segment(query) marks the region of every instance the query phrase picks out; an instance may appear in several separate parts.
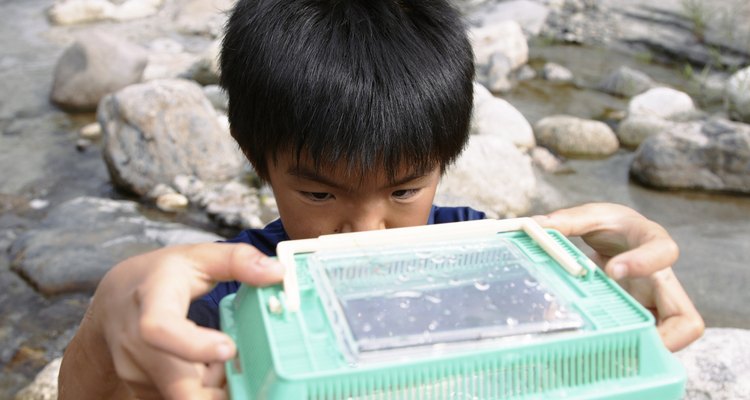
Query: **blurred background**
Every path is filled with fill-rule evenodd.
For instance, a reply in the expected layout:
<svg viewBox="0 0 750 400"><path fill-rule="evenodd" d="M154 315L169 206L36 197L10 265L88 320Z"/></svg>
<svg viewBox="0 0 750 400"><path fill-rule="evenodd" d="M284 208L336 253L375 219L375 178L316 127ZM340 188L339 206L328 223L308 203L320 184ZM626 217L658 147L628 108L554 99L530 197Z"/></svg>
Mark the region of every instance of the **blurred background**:
<svg viewBox="0 0 750 400"><path fill-rule="evenodd" d="M100 277L125 257L172 244L219 240L251 227L261 227L277 217L273 194L261 184L228 135L225 95L219 87L216 60L224 19L234 0L0 0L0 398L54 398L56 365L79 322ZM744 0L600 0L453 0L465 16L474 47L477 69L472 137L465 154L443 178L436 203L471 205L496 217L532 215L590 201L607 201L629 205L667 228L682 249L676 272L707 323L723 341L750 341L750 289L750 76L750 3ZM700 398L737 398L747 383L718 395ZM22 391L46 365L47 381ZM734 383L750 376L746 361L742 371L730 371Z"/></svg>

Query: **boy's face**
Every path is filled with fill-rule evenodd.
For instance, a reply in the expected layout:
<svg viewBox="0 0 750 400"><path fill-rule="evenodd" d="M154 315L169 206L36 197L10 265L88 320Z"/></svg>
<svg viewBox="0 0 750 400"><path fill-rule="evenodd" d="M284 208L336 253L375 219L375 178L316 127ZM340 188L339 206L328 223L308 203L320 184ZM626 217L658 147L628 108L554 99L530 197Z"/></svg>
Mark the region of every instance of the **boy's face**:
<svg viewBox="0 0 750 400"><path fill-rule="evenodd" d="M432 203L440 177L440 167L436 165L433 169L425 173L416 173L406 167L400 169L392 181L388 179L384 171L375 171L362 179L349 173L344 166L315 170L314 165L308 158L302 157L299 163L289 154L281 154L274 163L270 161L269 176L283 224L290 239L314 238L320 235L422 225L427 223Z"/></svg>

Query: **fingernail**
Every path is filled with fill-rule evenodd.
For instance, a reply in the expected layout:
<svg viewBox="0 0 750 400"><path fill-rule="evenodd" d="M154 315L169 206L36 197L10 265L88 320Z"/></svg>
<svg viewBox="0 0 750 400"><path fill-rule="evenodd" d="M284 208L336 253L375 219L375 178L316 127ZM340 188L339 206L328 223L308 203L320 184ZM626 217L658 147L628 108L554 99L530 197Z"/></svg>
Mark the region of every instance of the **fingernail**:
<svg viewBox="0 0 750 400"><path fill-rule="evenodd" d="M233 347L226 343L220 343L216 348L216 352L218 357L222 360L226 360L232 357L233 355Z"/></svg>
<svg viewBox="0 0 750 400"><path fill-rule="evenodd" d="M619 280L627 276L627 268L626 264L618 263L613 265L610 269L611 273L611 277L616 280Z"/></svg>

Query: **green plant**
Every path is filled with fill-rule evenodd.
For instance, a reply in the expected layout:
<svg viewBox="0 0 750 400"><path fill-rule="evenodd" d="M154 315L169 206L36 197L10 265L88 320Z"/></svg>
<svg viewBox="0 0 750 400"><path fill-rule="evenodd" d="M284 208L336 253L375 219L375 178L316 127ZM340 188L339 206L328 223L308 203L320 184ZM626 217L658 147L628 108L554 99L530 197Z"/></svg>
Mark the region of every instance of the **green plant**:
<svg viewBox="0 0 750 400"><path fill-rule="evenodd" d="M692 24L692 33L699 42L704 42L710 11L708 7L703 0L681 0L680 2L684 15Z"/></svg>

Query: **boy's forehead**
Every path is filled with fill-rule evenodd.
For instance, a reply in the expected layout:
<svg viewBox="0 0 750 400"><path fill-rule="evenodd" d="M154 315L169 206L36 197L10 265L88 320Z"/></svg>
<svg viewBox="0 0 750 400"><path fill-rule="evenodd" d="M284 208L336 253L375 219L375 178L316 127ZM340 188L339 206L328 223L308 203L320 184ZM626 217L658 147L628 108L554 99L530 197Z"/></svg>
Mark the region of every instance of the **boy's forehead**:
<svg viewBox="0 0 750 400"><path fill-rule="evenodd" d="M426 169L404 163L393 169L393 173L389 174L384 165L378 164L370 168L365 169L344 160L332 163L315 162L311 156L294 157L288 154L278 155L276 162L271 167L282 173L298 177L321 181L338 186L348 188L357 188L372 185L392 185L407 182L422 177L431 173L439 167L438 165Z"/></svg>

